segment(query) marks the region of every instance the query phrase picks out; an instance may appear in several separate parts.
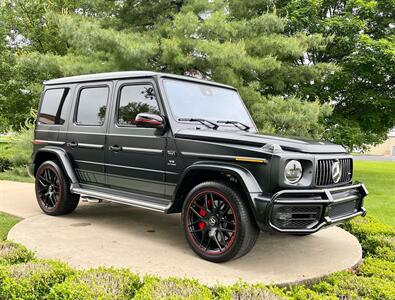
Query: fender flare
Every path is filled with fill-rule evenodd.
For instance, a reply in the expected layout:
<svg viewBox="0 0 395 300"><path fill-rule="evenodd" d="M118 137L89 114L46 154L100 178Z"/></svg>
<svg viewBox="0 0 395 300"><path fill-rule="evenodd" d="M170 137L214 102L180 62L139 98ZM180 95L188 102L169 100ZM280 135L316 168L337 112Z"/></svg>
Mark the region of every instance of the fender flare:
<svg viewBox="0 0 395 300"><path fill-rule="evenodd" d="M62 165L64 171L70 180L71 184L79 185L78 184L78 180L73 167L66 153L63 149L54 147L43 147L36 152L33 158L33 163L35 163L37 155L40 153L46 152L48 153L55 154L59 160Z"/></svg>
<svg viewBox="0 0 395 300"><path fill-rule="evenodd" d="M244 191L250 204L254 214L256 208L253 194L258 194L262 193L262 190L255 178L248 169L243 167L230 164L222 163L200 162L202 163L196 163L186 168L182 174L176 189L173 195L173 205L176 201L176 197L178 193L180 188L183 184L186 178L191 171L200 170L204 170L217 171L227 173L232 175L236 177L241 184Z"/></svg>

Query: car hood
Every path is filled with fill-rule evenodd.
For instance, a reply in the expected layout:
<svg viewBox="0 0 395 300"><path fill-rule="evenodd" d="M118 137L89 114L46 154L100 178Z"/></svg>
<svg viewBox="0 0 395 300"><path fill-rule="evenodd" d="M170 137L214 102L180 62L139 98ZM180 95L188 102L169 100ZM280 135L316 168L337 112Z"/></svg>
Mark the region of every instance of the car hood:
<svg viewBox="0 0 395 300"><path fill-rule="evenodd" d="M288 138L275 136L263 135L255 133L250 133L242 131L226 131L204 130L182 129L175 133L175 137L179 138L227 143L238 144L262 147L268 144L277 144L284 150L308 153L346 153L346 150L341 146L329 142Z"/></svg>

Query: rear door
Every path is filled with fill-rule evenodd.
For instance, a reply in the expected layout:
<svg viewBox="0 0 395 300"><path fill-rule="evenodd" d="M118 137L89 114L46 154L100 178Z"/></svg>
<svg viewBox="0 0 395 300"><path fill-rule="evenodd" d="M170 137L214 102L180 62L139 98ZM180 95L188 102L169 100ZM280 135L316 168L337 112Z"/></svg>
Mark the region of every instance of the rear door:
<svg viewBox="0 0 395 300"><path fill-rule="evenodd" d="M105 186L105 154L104 150L106 138L106 129L108 122L108 106L109 100L112 90L112 82L101 82L99 83L91 83L81 84L77 86L73 112L70 117L67 135L67 142L66 146L67 152L73 163L80 183L90 185Z"/></svg>
<svg viewBox="0 0 395 300"><path fill-rule="evenodd" d="M112 119L109 125L109 129L106 146L107 156L107 183L111 188L123 191L159 197L163 197L164 193L165 169L165 158L166 136L155 136L155 129L136 127L134 123L135 118L138 113L145 112L157 114L161 114L162 109L157 98L158 92L153 80L149 79L137 79L135 80L126 80L118 81L116 85L117 96L115 102L113 100Z"/></svg>

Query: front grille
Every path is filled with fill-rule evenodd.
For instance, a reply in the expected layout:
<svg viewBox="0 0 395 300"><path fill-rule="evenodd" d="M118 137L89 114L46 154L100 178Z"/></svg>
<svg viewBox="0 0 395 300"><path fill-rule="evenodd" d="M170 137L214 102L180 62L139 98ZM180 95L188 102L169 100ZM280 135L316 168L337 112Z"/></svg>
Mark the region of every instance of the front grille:
<svg viewBox="0 0 395 300"><path fill-rule="evenodd" d="M342 169L342 174L340 179L338 183L349 182L352 178L353 166L353 162L351 158L344 158L342 159L325 159L317 161L315 179L315 184L318 186L322 186L331 185L335 184L332 177L332 166L335 161L339 160L341 171Z"/></svg>
<svg viewBox="0 0 395 300"><path fill-rule="evenodd" d="M329 217L334 219L338 218L352 214L356 212L358 208L357 206L358 202L357 200L351 200L353 201L341 202L343 203L333 204L330 208Z"/></svg>
<svg viewBox="0 0 395 300"><path fill-rule="evenodd" d="M314 205L302 205L296 206L280 205L276 205L273 212L272 217L272 224L279 228L284 229L304 229L311 228L316 225L319 221L321 217L322 206Z"/></svg>

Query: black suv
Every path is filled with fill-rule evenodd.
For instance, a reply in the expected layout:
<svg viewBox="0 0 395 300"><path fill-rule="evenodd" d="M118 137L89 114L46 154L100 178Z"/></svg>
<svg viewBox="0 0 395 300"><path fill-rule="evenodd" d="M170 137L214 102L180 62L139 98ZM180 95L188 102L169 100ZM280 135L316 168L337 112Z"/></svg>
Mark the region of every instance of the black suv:
<svg viewBox="0 0 395 300"><path fill-rule="evenodd" d="M368 194L362 183L352 183L353 159L342 146L320 141L312 141L260 135L236 89L230 86L187 77L160 73L135 71L86 75L56 79L45 82L36 124L33 159L30 172L36 179L36 196L41 209L50 216L70 213L77 207L80 196L116 202L167 213L181 213L187 241L193 250L204 259L216 262L222 262L242 256L252 248L261 230L302 235L311 234L326 226L341 222L365 213L363 198Z"/></svg>

